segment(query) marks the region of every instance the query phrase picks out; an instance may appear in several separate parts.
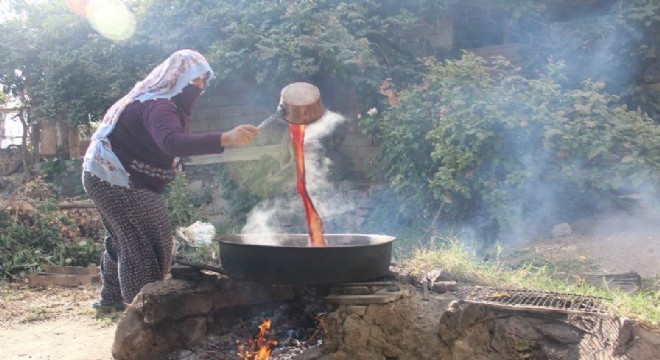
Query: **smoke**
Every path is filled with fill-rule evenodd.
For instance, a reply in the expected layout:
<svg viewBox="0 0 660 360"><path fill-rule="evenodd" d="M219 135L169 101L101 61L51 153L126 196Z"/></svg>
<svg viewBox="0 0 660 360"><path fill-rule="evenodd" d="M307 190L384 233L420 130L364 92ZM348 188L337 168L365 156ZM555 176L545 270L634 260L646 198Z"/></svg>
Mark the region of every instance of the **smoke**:
<svg viewBox="0 0 660 360"><path fill-rule="evenodd" d="M341 195L332 179L333 162L327 155L327 151L322 140L333 133L337 127L346 121L345 117L338 113L327 111L323 117L316 122L307 126L305 137L305 166L307 190L320 217L325 221L347 213L355 209L355 204ZM242 230L242 234L255 233L265 234L290 233L292 228L306 233L306 219L302 200L294 187L287 194L273 199L268 199L260 203L252 209ZM266 245L276 245L277 241L265 235L260 243ZM295 172L293 166L290 171Z"/></svg>
<svg viewBox="0 0 660 360"><path fill-rule="evenodd" d="M334 132L336 128L344 122L345 118L340 114L329 111L326 111L323 117L316 122L307 127L305 137L305 160L306 180L308 192L313 193L317 193L331 189L333 185L330 179L331 171L333 164L332 160L326 156L324 146L322 142L323 139ZM315 204L315 206L319 212L324 204Z"/></svg>
<svg viewBox="0 0 660 360"><path fill-rule="evenodd" d="M630 55L642 36L638 30L630 27L623 29L615 14L606 16L588 16L580 17L564 22L555 23L550 25L550 37L546 39L541 38L536 46L546 49L555 60L564 60L568 67L569 76L578 84L585 79L590 79L605 82L609 90L617 93L621 93L634 83L640 72L640 67Z"/></svg>
<svg viewBox="0 0 660 360"><path fill-rule="evenodd" d="M273 237L268 235L287 233L287 231L282 227L281 220L294 214L296 210L290 203L284 199L269 199L255 206L248 215L246 223L242 230L242 234L262 234L263 236L258 237L257 244L262 245L278 245L278 241Z"/></svg>

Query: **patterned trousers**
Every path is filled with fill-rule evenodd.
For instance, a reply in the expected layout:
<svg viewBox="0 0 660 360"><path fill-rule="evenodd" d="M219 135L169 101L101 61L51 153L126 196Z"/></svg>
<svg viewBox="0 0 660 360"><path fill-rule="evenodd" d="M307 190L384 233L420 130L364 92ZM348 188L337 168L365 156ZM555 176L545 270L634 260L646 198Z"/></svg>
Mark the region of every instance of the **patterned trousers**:
<svg viewBox="0 0 660 360"><path fill-rule="evenodd" d="M112 185L87 172L83 172L83 185L86 192L98 210L106 229L105 248L101 261L103 283L101 293L101 303L105 305L124 303L130 304L143 286L151 282L163 280L170 268L172 252L172 232L167 209L162 195L145 189L129 188Z"/></svg>

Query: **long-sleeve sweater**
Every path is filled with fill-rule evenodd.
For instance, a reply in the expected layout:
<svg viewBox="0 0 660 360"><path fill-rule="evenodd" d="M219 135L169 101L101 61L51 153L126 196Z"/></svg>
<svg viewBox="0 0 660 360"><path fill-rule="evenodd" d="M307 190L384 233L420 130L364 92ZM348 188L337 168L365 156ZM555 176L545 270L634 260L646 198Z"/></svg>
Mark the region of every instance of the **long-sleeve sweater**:
<svg viewBox="0 0 660 360"><path fill-rule="evenodd" d="M189 133L191 115L191 111L199 94L188 86L183 93L176 96L171 99L163 99L151 100L143 102L135 101L124 110L109 137L113 151L129 174L131 186L138 188L145 188L160 193L164 192L167 185L175 176L175 159L179 157L209 154L218 154L223 152L221 145L221 132L195 133Z"/></svg>

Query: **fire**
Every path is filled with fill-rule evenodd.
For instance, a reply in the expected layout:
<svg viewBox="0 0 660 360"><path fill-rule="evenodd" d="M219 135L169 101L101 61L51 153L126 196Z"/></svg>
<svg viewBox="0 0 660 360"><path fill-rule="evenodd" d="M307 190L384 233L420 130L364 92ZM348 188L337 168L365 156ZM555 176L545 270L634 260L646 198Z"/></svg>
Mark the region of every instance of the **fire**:
<svg viewBox="0 0 660 360"><path fill-rule="evenodd" d="M269 359L272 348L278 345L277 340L269 340L267 336L272 324L272 320L265 320L259 327L260 331L256 338L252 339L249 339L247 344L238 344L238 355L240 360L265 360Z"/></svg>
<svg viewBox="0 0 660 360"><path fill-rule="evenodd" d="M306 213L307 223L310 236L311 245L314 247L326 247L324 235L323 223L314 206L307 192L305 177L304 150L304 143L305 125L295 125L291 124L290 126L296 166L297 176L297 188L303 200Z"/></svg>

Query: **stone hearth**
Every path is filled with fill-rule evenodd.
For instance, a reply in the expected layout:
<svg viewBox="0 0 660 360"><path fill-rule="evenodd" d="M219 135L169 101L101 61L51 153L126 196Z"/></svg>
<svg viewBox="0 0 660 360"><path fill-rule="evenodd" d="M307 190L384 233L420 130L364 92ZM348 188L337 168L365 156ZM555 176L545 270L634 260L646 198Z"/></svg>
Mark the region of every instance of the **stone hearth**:
<svg viewBox="0 0 660 360"><path fill-rule="evenodd" d="M215 322L213 315L224 309L277 302L292 301L295 293L291 287L263 285L233 280L209 274L198 273L191 279L171 279L150 284L144 287L140 293L118 321L112 352L115 359L162 359L172 352L184 348L191 348L200 345Z"/></svg>
<svg viewBox="0 0 660 360"><path fill-rule="evenodd" d="M543 308L536 310L532 307L517 308L477 301L465 296L472 289L467 286L451 286L451 293L444 287L424 287L410 279L395 276L374 283L348 284L325 288L300 288L268 285L232 280L217 274L173 271L176 278L146 286L118 322L112 354L118 359L236 359L235 342L246 332L238 329L255 328L264 316L249 317L255 312L273 318L273 327L284 333L294 333L305 327L308 332L295 339L278 338L281 347L272 351L271 360L295 359L312 360L365 360L482 359L486 360L539 359L650 359L660 351L660 335L650 331L633 321L616 318L600 312L581 314L571 308L569 313ZM301 313L307 325L291 325L300 321ZM310 329L310 319L314 317L316 324ZM502 291L496 291L497 296L504 296Z"/></svg>

